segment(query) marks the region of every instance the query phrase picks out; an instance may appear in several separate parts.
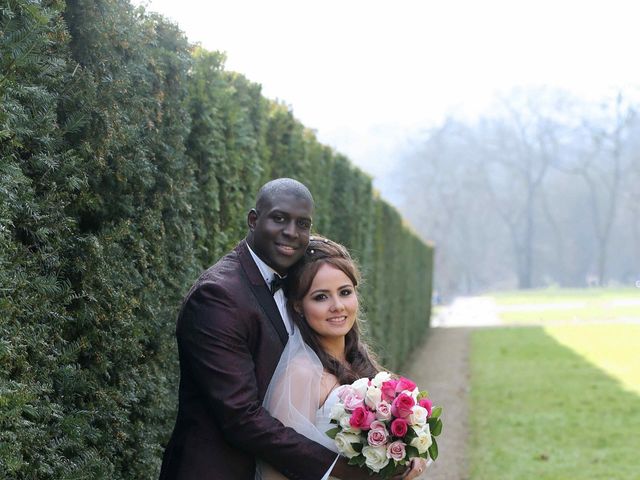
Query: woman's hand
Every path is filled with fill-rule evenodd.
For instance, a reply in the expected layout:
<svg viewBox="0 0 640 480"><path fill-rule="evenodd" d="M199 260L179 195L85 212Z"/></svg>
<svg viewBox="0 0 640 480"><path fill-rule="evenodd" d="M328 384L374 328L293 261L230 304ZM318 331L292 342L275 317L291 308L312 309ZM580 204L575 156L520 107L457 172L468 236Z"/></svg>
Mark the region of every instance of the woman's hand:
<svg viewBox="0 0 640 480"><path fill-rule="evenodd" d="M425 471L427 467L428 463L425 459L421 458L413 458L407 470L400 475L394 476L392 480L410 480L415 479L421 476Z"/></svg>

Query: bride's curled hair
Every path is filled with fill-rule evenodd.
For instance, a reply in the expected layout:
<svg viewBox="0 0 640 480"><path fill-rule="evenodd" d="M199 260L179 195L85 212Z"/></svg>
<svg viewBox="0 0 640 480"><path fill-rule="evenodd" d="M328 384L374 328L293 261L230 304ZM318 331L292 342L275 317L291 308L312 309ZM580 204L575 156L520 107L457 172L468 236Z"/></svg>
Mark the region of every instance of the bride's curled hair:
<svg viewBox="0 0 640 480"><path fill-rule="evenodd" d="M289 270L285 282L285 291L294 320L301 333L303 339L317 354L325 370L336 376L340 384L348 384L362 377L372 378L381 368L372 356L360 337L359 320L360 312L358 312L355 323L345 338L345 351L346 365L324 351L320 344L316 333L305 320L295 313L293 306L300 303L308 292L318 271L322 265L328 264L344 272L356 287L360 280L360 274L356 265L345 247L329 239L318 236L313 236L302 259Z"/></svg>

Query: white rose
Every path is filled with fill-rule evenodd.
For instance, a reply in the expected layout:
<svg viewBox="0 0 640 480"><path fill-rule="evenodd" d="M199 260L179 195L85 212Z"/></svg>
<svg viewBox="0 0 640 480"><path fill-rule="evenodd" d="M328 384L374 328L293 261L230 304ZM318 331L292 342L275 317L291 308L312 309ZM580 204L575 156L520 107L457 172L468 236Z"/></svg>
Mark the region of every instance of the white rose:
<svg viewBox="0 0 640 480"><path fill-rule="evenodd" d="M334 441L340 453L347 458L351 458L359 454L353 447L352 444L360 442L360 437L355 434L344 432L339 432L335 437Z"/></svg>
<svg viewBox="0 0 640 480"><path fill-rule="evenodd" d="M389 459L387 456L387 448L384 446L373 447L369 446L365 446L362 450L362 454L363 454L366 460L366 465L373 471L377 473L382 469L389 463Z"/></svg>
<svg viewBox="0 0 640 480"><path fill-rule="evenodd" d="M350 425L350 416L351 415L347 414L346 415L340 418L339 421L340 426L344 432L348 433L357 434L361 432L360 428L355 428Z"/></svg>
<svg viewBox="0 0 640 480"><path fill-rule="evenodd" d="M412 425L422 425L426 424L428 415L428 411L424 408L416 404L412 409L412 413L407 418L408 422Z"/></svg>
<svg viewBox="0 0 640 480"><path fill-rule="evenodd" d="M420 454L426 452L431 445L432 441L431 437L430 430L427 423L426 428L414 429L417 435L410 443L410 445L416 448Z"/></svg>
<svg viewBox="0 0 640 480"><path fill-rule="evenodd" d="M411 427L417 435L424 434L431 436L430 429L428 423L423 424L425 425L419 425L413 426Z"/></svg>
<svg viewBox="0 0 640 480"><path fill-rule="evenodd" d="M338 420L339 421L343 416L348 415L345 409L343 404L339 402L337 402L332 406L330 414L330 419Z"/></svg>
<svg viewBox="0 0 640 480"><path fill-rule="evenodd" d="M370 386L367 390L365 398L365 404L373 410L376 408L377 404L381 401L382 397L382 393L380 388L375 386Z"/></svg>
<svg viewBox="0 0 640 480"><path fill-rule="evenodd" d="M383 383L391 379L391 375L387 372L385 371L381 371L372 379L371 383L375 386L379 388L381 387Z"/></svg>
<svg viewBox="0 0 640 480"><path fill-rule="evenodd" d="M351 386L352 389L359 394L360 398L364 398L366 394L369 384L369 379L367 378L363 378L356 380Z"/></svg>

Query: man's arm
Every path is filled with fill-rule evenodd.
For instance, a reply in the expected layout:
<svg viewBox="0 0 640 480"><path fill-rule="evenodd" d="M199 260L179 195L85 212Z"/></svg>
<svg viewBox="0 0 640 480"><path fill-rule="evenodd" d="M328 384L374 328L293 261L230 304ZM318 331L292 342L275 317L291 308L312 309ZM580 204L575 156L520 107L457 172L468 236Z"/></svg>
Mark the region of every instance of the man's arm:
<svg viewBox="0 0 640 480"><path fill-rule="evenodd" d="M238 306L219 286L207 284L195 291L184 306L177 333L182 355L226 440L235 447L249 452L263 459L292 479L318 480L329 469L335 458L334 453L281 424L263 408L258 398L254 359L249 348L249 331L247 319L238 318Z"/></svg>

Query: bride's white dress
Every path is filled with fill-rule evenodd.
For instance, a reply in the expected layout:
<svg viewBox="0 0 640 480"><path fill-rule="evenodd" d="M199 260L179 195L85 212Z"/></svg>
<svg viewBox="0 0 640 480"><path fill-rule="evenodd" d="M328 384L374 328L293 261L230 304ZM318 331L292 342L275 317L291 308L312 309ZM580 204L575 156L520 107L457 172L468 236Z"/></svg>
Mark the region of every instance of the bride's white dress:
<svg viewBox="0 0 640 480"><path fill-rule="evenodd" d="M326 431L334 427L330 422L330 413L333 406L338 400L339 387L333 389L326 399L323 405L319 405L321 379L323 374L323 367L318 357L309 346L304 343L298 330L295 329L288 342L277 366L262 404L271 414L285 425L293 428L300 433L337 453L337 449L332 439L326 435ZM272 467L264 462L258 461L256 471L256 480L282 480L287 479Z"/></svg>

